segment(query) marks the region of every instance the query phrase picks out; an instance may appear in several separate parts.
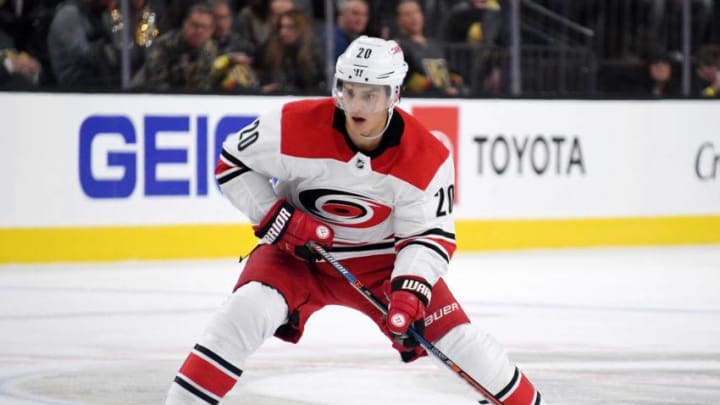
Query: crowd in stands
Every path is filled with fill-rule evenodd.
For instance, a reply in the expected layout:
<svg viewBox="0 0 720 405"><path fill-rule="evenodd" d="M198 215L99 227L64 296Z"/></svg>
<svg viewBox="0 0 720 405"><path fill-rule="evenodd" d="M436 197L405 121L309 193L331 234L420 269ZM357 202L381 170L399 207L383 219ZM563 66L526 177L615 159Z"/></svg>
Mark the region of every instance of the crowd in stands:
<svg viewBox="0 0 720 405"><path fill-rule="evenodd" d="M335 0L334 33L328 38L325 29L325 0L129 0L129 21L124 21L118 0L0 0L0 88L13 89L184 91L237 92L271 94L324 94L328 93L326 54L337 58L354 38L363 34L395 39L402 47L409 66L405 94L450 97L500 96L509 94L510 5L508 0ZM567 53L522 53L526 87L532 88L531 78L542 78L542 69L557 70L555 59L563 58L565 68L592 76L593 89L582 95L615 94L645 97L673 97L681 95L680 71L682 62L682 0L533 0L536 5L551 12L532 17L522 13L522 45L551 50L578 47L589 50L594 62L568 66ZM686 0L691 2L692 96L714 97L720 93L720 0ZM546 22L564 20L593 31L592 42L576 39L566 23L553 31ZM130 80L122 77L123 55L129 55Z"/></svg>

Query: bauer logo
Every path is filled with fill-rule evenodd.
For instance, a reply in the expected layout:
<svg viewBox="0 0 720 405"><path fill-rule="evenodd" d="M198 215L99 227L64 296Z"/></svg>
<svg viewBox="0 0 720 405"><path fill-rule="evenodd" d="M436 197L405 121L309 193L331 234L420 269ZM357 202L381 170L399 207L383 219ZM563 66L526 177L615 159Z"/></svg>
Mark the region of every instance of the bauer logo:
<svg viewBox="0 0 720 405"><path fill-rule="evenodd" d="M459 306L457 302L453 302L453 303L445 306L436 310L432 313L425 317L424 321L425 327L429 326L434 322L439 320L459 310Z"/></svg>
<svg viewBox="0 0 720 405"><path fill-rule="evenodd" d="M578 135L511 135L499 134L495 136L480 135L473 137L477 147L476 151L477 161L477 174L482 175L494 174L499 176L514 175L522 176L526 175L568 177L586 174L584 156L580 139Z"/></svg>
<svg viewBox="0 0 720 405"><path fill-rule="evenodd" d="M220 116L212 127L206 115L182 115L147 115L137 120L125 115L95 115L85 118L79 128L79 147L78 174L81 187L86 196L96 199L126 198L139 193L146 196L204 196L208 194L216 158L221 151L222 143L227 136L238 131L255 120L257 116Z"/></svg>
<svg viewBox="0 0 720 405"><path fill-rule="evenodd" d="M705 181L710 181L717 180L720 172L720 147L718 147L714 144L710 142L705 142L699 147L695 157L695 173L698 179Z"/></svg>

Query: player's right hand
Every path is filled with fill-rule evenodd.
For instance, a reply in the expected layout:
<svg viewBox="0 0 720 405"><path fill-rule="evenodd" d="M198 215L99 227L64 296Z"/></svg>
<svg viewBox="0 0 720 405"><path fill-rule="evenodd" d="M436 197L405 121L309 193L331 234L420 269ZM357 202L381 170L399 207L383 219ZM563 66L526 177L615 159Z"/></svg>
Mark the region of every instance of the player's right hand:
<svg viewBox="0 0 720 405"><path fill-rule="evenodd" d="M416 332L422 335L424 331L424 323L425 311L431 299L431 285L423 279L419 277L395 277L390 284L390 289L388 311L386 319L387 328L395 337L395 342L402 346L409 348L415 347L419 345L416 339L407 335L408 329L412 326Z"/></svg>
<svg viewBox="0 0 720 405"><path fill-rule="evenodd" d="M334 236L332 229L304 212L293 207L284 199L277 201L263 219L260 224L254 227L255 235L260 238L266 243L274 245L297 258L314 262L316 255L306 246L310 240L315 242L327 249L331 247Z"/></svg>

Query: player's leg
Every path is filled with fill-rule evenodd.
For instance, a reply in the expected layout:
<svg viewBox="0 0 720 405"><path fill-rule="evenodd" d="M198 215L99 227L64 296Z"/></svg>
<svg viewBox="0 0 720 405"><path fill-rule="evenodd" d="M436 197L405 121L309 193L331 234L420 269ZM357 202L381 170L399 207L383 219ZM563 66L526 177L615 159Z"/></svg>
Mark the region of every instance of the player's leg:
<svg viewBox="0 0 720 405"><path fill-rule="evenodd" d="M540 395L531 383L509 358L503 347L490 335L484 332L471 322L443 280L441 279L434 285L432 299L426 311L424 336L481 385L496 396L505 405L538 405L542 403ZM413 349L402 348L395 345L400 352L403 361L411 361L427 353L420 347Z"/></svg>
<svg viewBox="0 0 720 405"><path fill-rule="evenodd" d="M275 289L257 282L251 282L237 289L215 314L202 336L179 370L168 393L166 404L217 404L234 385L244 369L246 360L267 338L271 337L277 328L286 321L288 310L284 299Z"/></svg>
<svg viewBox="0 0 720 405"><path fill-rule="evenodd" d="M490 335L484 332L473 323L466 323L455 327L435 342L436 347L449 357L460 367L500 400L505 405L539 405L543 403L540 394L529 380L509 358L503 347Z"/></svg>
<svg viewBox="0 0 720 405"><path fill-rule="evenodd" d="M317 283L308 264L298 260L272 246L260 246L250 255L236 285L236 290L215 314L202 336L181 367L169 391L166 404L215 404L226 395L241 375L248 357L268 338L274 335L285 340L296 342L300 339L306 321L312 313L323 306L323 294L317 289Z"/></svg>
<svg viewBox="0 0 720 405"><path fill-rule="evenodd" d="M503 403L507 405L538 405L542 403L540 395L526 377L509 358L503 346L492 336L486 333L470 321L442 279L433 287L433 297L428 309L425 321L426 329L425 335L435 346Z"/></svg>
<svg viewBox="0 0 720 405"><path fill-rule="evenodd" d="M540 395L529 381L510 360L502 346L492 337L473 325L443 280L441 278L433 287L432 299L426 311L424 336L477 381L507 405L530 405L541 404ZM357 309L372 319L392 341L394 336L388 331L381 312L342 279L329 279L324 282L333 290L338 304ZM371 290L373 294L387 304L387 283L392 267L392 261L385 263L381 259L367 258L346 264L350 268L375 269L363 274L356 274L357 278ZM427 354L422 347L406 348L394 342L393 347L399 350L402 361L409 362Z"/></svg>

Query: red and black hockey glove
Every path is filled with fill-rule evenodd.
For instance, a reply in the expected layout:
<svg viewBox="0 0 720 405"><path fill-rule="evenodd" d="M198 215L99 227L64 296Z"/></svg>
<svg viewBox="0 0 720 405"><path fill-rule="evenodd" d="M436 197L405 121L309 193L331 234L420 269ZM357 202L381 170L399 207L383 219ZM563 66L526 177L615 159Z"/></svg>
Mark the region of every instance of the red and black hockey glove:
<svg viewBox="0 0 720 405"><path fill-rule="evenodd" d="M331 247L334 236L333 230L328 226L316 220L304 212L293 207L284 198L276 202L259 225L254 227L255 235L268 244L273 244L297 258L314 262L316 255L306 246L309 241L314 241L327 249Z"/></svg>
<svg viewBox="0 0 720 405"><path fill-rule="evenodd" d="M419 277L395 277L390 284L390 289L388 313L386 320L387 329L395 336L395 346L403 353L410 348L416 348L419 344L416 340L407 334L407 330L411 327L422 336L424 332L424 326L425 311L431 299L431 284ZM411 362L417 355L411 359L407 359L403 355L403 360ZM409 350L408 354L417 352Z"/></svg>

